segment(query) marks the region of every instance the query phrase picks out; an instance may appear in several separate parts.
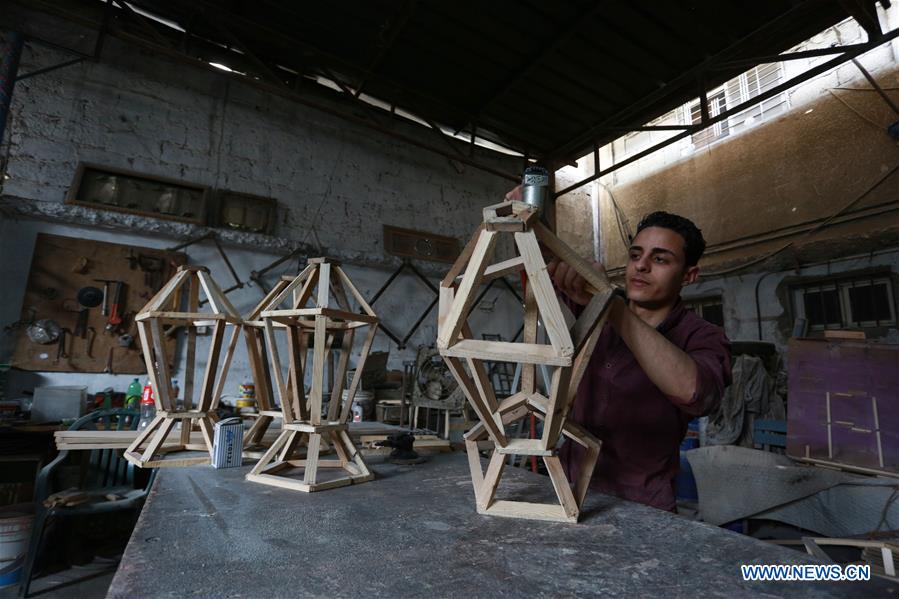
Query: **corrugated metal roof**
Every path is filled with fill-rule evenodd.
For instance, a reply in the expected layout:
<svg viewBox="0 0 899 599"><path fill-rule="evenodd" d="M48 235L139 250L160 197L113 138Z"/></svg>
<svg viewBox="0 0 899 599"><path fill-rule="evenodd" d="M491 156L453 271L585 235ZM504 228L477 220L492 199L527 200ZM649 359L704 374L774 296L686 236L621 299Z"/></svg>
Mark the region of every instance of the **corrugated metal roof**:
<svg viewBox="0 0 899 599"><path fill-rule="evenodd" d="M131 4L175 22L189 33L161 32L183 48L200 56L218 44L242 51L250 70L284 79L292 70L303 75L331 74L348 86L456 131L476 131L477 135L538 158L572 159L621 134L616 128L640 125L698 95L701 66L715 60L739 60L779 53L849 16L845 5L869 11L874 2L859 0L559 0L551 2L500 0L344 0L296 2L268 0L136 0ZM747 68L747 64L706 74L702 85L708 90ZM102 2L82 0L80 4L102 11Z"/></svg>

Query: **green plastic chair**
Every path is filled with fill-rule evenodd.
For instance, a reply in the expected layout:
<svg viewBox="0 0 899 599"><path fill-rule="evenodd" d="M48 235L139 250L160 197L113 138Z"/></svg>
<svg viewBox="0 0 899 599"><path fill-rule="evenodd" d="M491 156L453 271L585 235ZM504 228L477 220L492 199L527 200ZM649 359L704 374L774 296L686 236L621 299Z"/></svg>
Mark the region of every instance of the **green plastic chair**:
<svg viewBox="0 0 899 599"><path fill-rule="evenodd" d="M45 528L50 518L69 518L141 508L155 477L155 469L150 473L146 485L141 488L135 488L134 466L122 457L123 449L93 449L89 450L62 450L54 460L42 468L38 476L35 491L35 517L19 590L19 598L28 597L34 565L40 552ZM43 502L51 495L62 490L56 484L54 473L65 462L79 460L81 467L78 489L88 494L91 500L76 506L46 508ZM114 409L90 413L74 422L67 430L137 430L139 418L139 411ZM111 501L105 499L111 493L121 498Z"/></svg>

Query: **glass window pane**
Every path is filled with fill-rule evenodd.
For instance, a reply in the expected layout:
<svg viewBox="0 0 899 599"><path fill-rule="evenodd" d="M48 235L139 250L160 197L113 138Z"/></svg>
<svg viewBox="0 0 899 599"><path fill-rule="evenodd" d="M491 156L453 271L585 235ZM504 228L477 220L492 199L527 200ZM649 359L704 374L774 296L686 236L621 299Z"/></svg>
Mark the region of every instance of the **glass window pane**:
<svg viewBox="0 0 899 599"><path fill-rule="evenodd" d="M892 319L886 282L849 288L849 297L853 322L865 322L888 321Z"/></svg>
<svg viewBox="0 0 899 599"><path fill-rule="evenodd" d="M817 290L804 292L804 305L806 318L810 326L838 326L842 324L839 297L838 293L836 289L828 289L822 290Z"/></svg>

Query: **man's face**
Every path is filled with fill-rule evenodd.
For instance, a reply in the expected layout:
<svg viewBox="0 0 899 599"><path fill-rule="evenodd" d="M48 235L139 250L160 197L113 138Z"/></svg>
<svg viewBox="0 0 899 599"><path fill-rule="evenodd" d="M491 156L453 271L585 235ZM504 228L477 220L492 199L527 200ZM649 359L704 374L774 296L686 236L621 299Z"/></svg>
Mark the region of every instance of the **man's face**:
<svg viewBox="0 0 899 599"><path fill-rule="evenodd" d="M683 237L673 230L661 227L646 227L636 236L629 250L629 255L626 271L626 290L629 299L648 308L661 307L672 303L684 285L694 282L698 275L698 266L686 267L686 259L684 250L685 242Z"/></svg>

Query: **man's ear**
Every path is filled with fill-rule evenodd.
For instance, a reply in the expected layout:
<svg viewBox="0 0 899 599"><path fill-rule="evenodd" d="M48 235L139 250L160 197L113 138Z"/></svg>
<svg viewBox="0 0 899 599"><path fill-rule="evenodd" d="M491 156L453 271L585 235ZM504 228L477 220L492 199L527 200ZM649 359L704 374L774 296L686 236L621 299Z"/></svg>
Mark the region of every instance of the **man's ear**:
<svg viewBox="0 0 899 599"><path fill-rule="evenodd" d="M693 266L687 268L684 274L683 281L684 286L694 283L698 279L699 273L699 266Z"/></svg>

